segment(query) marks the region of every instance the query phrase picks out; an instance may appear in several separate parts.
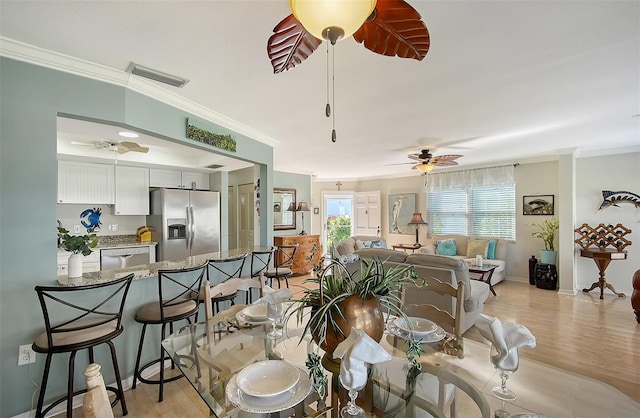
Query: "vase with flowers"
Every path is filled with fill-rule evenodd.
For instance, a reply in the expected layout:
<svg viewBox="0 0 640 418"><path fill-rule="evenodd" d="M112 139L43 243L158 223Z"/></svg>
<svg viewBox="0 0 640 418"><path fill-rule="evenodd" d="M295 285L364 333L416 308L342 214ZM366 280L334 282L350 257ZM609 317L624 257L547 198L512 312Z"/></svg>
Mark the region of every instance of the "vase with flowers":
<svg viewBox="0 0 640 418"><path fill-rule="evenodd" d="M554 243L559 229L559 222L557 218L553 217L539 224L530 224L536 229L530 234L534 237L542 239L544 241L545 249L541 251L540 257L543 264L555 264L557 256L557 251L555 251Z"/></svg>
<svg viewBox="0 0 640 418"><path fill-rule="evenodd" d="M78 278L82 276L82 258L92 253L92 249L96 247L98 243L98 240L96 234L82 235L70 235L68 230L63 227L57 227L58 233L59 248L71 252L68 262L68 278Z"/></svg>

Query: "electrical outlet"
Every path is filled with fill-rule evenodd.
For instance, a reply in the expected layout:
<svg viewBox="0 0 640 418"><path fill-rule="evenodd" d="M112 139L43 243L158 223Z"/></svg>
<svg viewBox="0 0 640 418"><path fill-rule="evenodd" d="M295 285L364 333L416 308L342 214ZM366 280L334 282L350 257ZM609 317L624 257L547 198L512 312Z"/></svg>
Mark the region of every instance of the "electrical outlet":
<svg viewBox="0 0 640 418"><path fill-rule="evenodd" d="M110 224L108 228L110 230L108 231L117 232L118 230L118 224Z"/></svg>
<svg viewBox="0 0 640 418"><path fill-rule="evenodd" d="M81 225L74 225L73 227L74 233L81 233Z"/></svg>
<svg viewBox="0 0 640 418"><path fill-rule="evenodd" d="M18 366L31 363L34 363L35 361L36 354L32 349L31 345L21 345L19 347Z"/></svg>

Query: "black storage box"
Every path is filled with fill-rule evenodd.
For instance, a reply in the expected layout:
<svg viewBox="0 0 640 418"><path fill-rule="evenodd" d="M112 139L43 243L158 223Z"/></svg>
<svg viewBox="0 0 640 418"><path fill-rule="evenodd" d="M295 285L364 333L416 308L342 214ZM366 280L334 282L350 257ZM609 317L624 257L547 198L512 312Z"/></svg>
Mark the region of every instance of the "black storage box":
<svg viewBox="0 0 640 418"><path fill-rule="evenodd" d="M558 278L556 266L552 264L546 264L538 263L535 267L535 283L537 288L549 290L556 290L558 285Z"/></svg>

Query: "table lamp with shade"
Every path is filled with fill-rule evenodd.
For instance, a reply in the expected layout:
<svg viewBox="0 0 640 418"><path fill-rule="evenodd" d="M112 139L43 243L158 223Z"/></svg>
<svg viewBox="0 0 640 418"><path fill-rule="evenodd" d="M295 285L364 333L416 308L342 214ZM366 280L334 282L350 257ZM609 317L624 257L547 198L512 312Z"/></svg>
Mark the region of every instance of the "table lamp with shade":
<svg viewBox="0 0 640 418"><path fill-rule="evenodd" d="M420 225L427 225L427 224L423 219L421 213L414 213L412 219L408 224L409 225L415 225L416 233L416 239L415 246L417 247L421 247L421 245L419 242L419 229Z"/></svg>
<svg viewBox="0 0 640 418"><path fill-rule="evenodd" d="M296 210L298 212L302 212L302 230L299 235L304 235L308 234L304 231L305 224L304 219L304 212L309 212L310 210L306 202L302 201L300 201Z"/></svg>

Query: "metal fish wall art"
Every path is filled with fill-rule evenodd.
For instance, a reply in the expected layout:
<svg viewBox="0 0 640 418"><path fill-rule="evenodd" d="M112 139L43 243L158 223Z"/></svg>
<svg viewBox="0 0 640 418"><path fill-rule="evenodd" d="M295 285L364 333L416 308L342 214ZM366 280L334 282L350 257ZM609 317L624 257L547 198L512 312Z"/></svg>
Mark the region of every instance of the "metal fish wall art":
<svg viewBox="0 0 640 418"><path fill-rule="evenodd" d="M608 207L613 206L618 206L622 203L631 204L640 209L640 195L631 192L625 191L616 191L602 190L603 200L598 210L601 210Z"/></svg>

